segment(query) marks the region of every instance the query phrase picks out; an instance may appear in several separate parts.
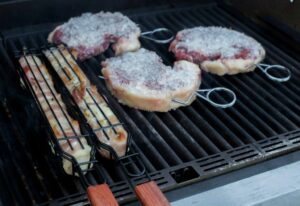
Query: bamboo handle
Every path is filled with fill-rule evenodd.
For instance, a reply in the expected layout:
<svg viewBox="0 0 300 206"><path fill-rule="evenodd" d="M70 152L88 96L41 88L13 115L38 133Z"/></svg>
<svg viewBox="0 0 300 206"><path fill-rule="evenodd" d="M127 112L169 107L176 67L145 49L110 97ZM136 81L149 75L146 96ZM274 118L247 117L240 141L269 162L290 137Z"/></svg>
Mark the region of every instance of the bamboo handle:
<svg viewBox="0 0 300 206"><path fill-rule="evenodd" d="M144 183L137 186L136 185L135 191L137 195L138 199L139 199L143 206L170 206L170 204L169 202L157 185L154 181L149 181L151 182Z"/></svg>
<svg viewBox="0 0 300 206"><path fill-rule="evenodd" d="M102 185L89 186L87 190L88 197L92 206L117 206L119 205L112 192L107 184L100 184Z"/></svg>

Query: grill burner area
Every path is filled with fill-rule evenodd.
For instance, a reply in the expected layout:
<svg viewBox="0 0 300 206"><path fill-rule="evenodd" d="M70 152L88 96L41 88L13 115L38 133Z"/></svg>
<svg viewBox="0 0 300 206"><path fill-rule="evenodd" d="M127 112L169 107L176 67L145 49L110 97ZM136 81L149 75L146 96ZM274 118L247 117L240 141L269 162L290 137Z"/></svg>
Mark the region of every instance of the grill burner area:
<svg viewBox="0 0 300 206"><path fill-rule="evenodd" d="M223 86L233 90L236 94L238 99L233 107L226 109L218 109L198 99L191 106L166 113L157 113L145 112L129 108L121 105L114 99L106 88L105 83L97 76L101 74L100 62L113 54L110 51L81 63L82 68L89 78L107 98L110 104L129 129L132 136L132 146L140 155L150 175L164 191L177 188L189 182L197 181L298 149L300 145L300 115L300 99L299 94L300 62L280 49L257 28L247 27L242 18L236 18L228 11L217 5L212 5L172 8L140 13L130 12L129 17L141 26L143 32L160 27L170 28L175 34L179 30L196 26L219 26L230 27L238 31L244 32L259 41L265 48L267 52L265 63L284 65L292 71L291 80L285 83L278 83L268 80L258 69L251 73L221 77L204 73L202 87L207 88ZM0 192L5 191L6 197L2 200L4 205L18 203L22 205L41 204L47 202L54 204L69 204L87 201L84 189L77 178L65 175L60 167L58 158L52 154L47 143L47 134L44 123L41 127L35 104L29 92L18 86L16 65L13 60L13 53L24 48L39 48L43 46L49 32L53 29L55 25L43 25L3 32L6 51L0 46L0 68L1 74L5 74L7 88L14 88L14 93L8 97L6 106L11 111L3 111L0 120L2 126L0 131L1 152L0 166L0 181L5 183L0 185ZM121 203L128 202L135 198L134 193L117 163L97 157L104 167L103 172L107 181L115 195ZM168 45L158 45L146 40L141 40L142 46L150 50L156 51L163 59L166 64L171 65L175 59L168 51ZM131 180L135 183L142 181L142 177L138 177ZM20 99L21 94L26 97ZM20 98L19 103L15 98ZM49 70L53 69L48 65Z"/></svg>

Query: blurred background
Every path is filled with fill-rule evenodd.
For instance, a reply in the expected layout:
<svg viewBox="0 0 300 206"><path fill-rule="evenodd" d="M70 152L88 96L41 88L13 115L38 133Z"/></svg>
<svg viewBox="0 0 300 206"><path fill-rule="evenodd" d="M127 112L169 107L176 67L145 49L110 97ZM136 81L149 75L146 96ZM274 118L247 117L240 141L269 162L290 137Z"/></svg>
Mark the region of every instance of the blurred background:
<svg viewBox="0 0 300 206"><path fill-rule="evenodd" d="M258 0L225 0L225 1L249 16L258 16L262 18L271 18L275 19L279 22L289 25L289 27L296 30L300 32L300 0Z"/></svg>

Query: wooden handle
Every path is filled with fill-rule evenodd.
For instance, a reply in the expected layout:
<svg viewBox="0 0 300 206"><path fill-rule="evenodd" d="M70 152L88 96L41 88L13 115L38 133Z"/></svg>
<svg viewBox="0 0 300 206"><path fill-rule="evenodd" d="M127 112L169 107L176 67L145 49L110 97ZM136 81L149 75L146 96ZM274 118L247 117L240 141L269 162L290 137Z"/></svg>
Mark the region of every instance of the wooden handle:
<svg viewBox="0 0 300 206"><path fill-rule="evenodd" d="M169 202L157 185L154 181L149 181L151 182L144 183L137 186L136 185L135 191L137 195L138 199L139 199L143 206L170 206L170 204Z"/></svg>
<svg viewBox="0 0 300 206"><path fill-rule="evenodd" d="M100 184L102 185L89 186L87 190L88 197L92 206L117 206L119 205L112 192L107 184Z"/></svg>

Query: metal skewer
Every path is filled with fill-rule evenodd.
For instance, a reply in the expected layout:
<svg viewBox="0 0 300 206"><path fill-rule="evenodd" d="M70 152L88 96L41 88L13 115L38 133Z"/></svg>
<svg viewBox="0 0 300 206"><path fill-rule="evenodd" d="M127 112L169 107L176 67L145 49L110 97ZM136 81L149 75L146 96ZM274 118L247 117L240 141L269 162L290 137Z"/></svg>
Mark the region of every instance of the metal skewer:
<svg viewBox="0 0 300 206"><path fill-rule="evenodd" d="M195 95L200 98L208 102L212 105L219 108L226 108L230 107L234 105L236 101L236 97L235 93L231 90L227 88L223 87L215 87L217 88L207 89L200 89L189 97L186 101L182 101L177 99L173 99L172 101L183 105L186 106L188 106L190 102L190 101L194 96ZM232 98L232 100L228 102L223 104L216 102L215 101L211 99L211 95L216 92L220 92L221 91L228 93Z"/></svg>
<svg viewBox="0 0 300 206"><path fill-rule="evenodd" d="M166 44L173 40L174 36L173 32L170 30L166 28L159 28L155 29L151 31L142 32L141 35L142 38L147 39L159 44ZM158 33L165 33L170 37L168 37L165 39L157 39L153 36Z"/></svg>
<svg viewBox="0 0 300 206"><path fill-rule="evenodd" d="M270 79L274 81L280 82L284 82L288 81L291 77L291 73L290 69L287 68L281 65L277 65L261 64L257 64L256 66ZM286 72L286 76L282 77L277 77L271 74L270 71L273 71L271 70L276 71L274 70Z"/></svg>

